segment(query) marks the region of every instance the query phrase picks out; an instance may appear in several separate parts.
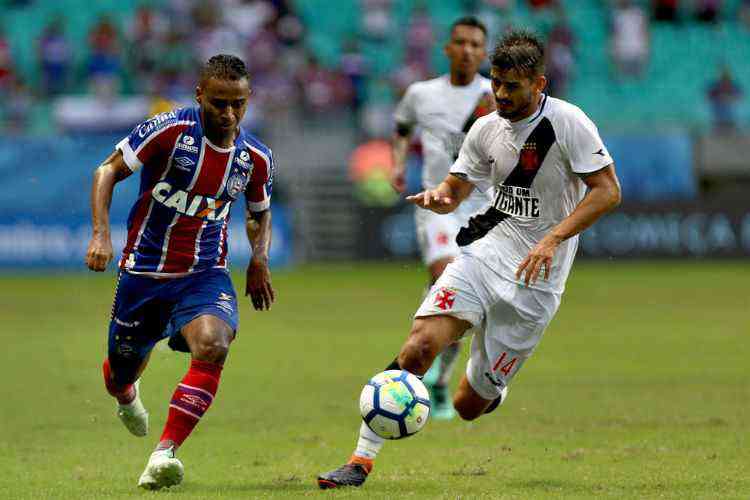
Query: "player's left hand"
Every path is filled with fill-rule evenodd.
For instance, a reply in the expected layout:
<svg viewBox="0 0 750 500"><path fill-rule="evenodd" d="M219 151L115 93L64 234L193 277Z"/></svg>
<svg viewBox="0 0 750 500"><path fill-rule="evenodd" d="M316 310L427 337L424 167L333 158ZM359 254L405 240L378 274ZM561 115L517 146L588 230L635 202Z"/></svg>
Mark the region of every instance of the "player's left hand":
<svg viewBox="0 0 750 500"><path fill-rule="evenodd" d="M246 272L246 286L245 295L250 297L253 307L257 310L269 310L275 299L275 293L271 284L270 274L267 259L251 259Z"/></svg>
<svg viewBox="0 0 750 500"><path fill-rule="evenodd" d="M405 197L405 200L416 205L421 208L429 210L441 214L450 213L456 208L456 204L454 200L437 190L426 190L419 193Z"/></svg>
<svg viewBox="0 0 750 500"><path fill-rule="evenodd" d="M552 264L552 260L555 252L561 241L556 237L551 235L547 235L530 251L526 257L520 264L516 272L516 279L521 279L527 287L531 283L535 283L543 267L544 269L544 279L548 281ZM522 278L525 271L525 279Z"/></svg>

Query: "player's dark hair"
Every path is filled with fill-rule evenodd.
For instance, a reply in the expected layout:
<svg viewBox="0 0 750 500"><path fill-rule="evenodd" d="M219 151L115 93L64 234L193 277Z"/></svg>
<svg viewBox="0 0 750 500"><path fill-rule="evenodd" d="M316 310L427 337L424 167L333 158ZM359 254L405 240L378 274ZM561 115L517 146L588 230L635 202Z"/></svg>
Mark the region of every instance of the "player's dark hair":
<svg viewBox="0 0 750 500"><path fill-rule="evenodd" d="M466 16L458 19L451 24L450 29L451 35L457 26L467 26L476 28L480 29L483 33L486 38L487 34L487 29L484 23L481 22L477 17L473 16Z"/></svg>
<svg viewBox="0 0 750 500"><path fill-rule="evenodd" d="M201 68L198 79L202 82L210 78L214 78L226 80L239 80L243 78L250 79L244 62L239 58L235 56L226 54L218 54L210 58Z"/></svg>
<svg viewBox="0 0 750 500"><path fill-rule="evenodd" d="M505 71L515 69L520 74L526 77L533 77L543 75L545 71L545 52L543 44L537 36L531 32L524 30L511 30L499 40L491 56L491 65Z"/></svg>

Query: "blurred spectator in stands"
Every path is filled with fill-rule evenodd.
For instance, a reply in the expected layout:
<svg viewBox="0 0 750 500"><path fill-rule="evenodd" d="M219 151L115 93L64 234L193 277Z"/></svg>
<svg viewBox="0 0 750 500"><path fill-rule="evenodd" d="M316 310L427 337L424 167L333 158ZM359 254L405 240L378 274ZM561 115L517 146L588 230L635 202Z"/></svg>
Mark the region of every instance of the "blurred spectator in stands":
<svg viewBox="0 0 750 500"><path fill-rule="evenodd" d="M361 138L383 138L390 137L393 130L393 105L394 101L393 88L390 81L382 76L374 75L368 86L368 99L360 115L360 130Z"/></svg>
<svg viewBox="0 0 750 500"><path fill-rule="evenodd" d="M149 88L153 84L153 80L156 76L160 62L160 57L163 50L162 44L168 24L159 11L147 5L142 5L136 11L128 26L127 33L129 45L129 62L137 81L137 86L141 87L141 90Z"/></svg>
<svg viewBox="0 0 750 500"><path fill-rule="evenodd" d="M707 92L707 97L711 106L716 130L724 132L736 129L738 125L737 112L737 106L743 94L742 90L733 79L731 72L728 66L723 66L720 72L719 78L708 87Z"/></svg>
<svg viewBox="0 0 750 500"><path fill-rule="evenodd" d="M231 25L225 23L222 14L222 10L216 0L197 2L192 13L196 28L190 43L195 49L195 56L200 61L206 61L215 54L224 53L244 58L244 32L236 32Z"/></svg>
<svg viewBox="0 0 750 500"><path fill-rule="evenodd" d="M611 56L617 72L618 77L641 77L648 60L650 51L650 39L648 18L641 7L634 4L629 0L620 0L619 4L612 11L612 25L610 43Z"/></svg>
<svg viewBox="0 0 750 500"><path fill-rule="evenodd" d="M92 28L88 37L90 56L87 66L87 75L90 87L97 96L106 98L111 97L119 92L119 82L121 67L121 48L117 31L113 23L107 17L102 17Z"/></svg>
<svg viewBox="0 0 750 500"><path fill-rule="evenodd" d="M400 65L393 75L392 80L396 96L402 96L410 84L414 82L428 79L431 74L429 66L421 59L410 59L407 57Z"/></svg>
<svg viewBox="0 0 750 500"><path fill-rule="evenodd" d="M72 58L72 50L70 44L64 34L62 20L58 18L48 24L42 33L37 46L39 63L41 67L41 91L48 95L56 95L65 92L68 88Z"/></svg>
<svg viewBox="0 0 750 500"><path fill-rule="evenodd" d="M266 68L271 66L275 61L281 57L282 46L275 31L274 23L270 22L265 26L260 28L250 37L247 40L245 51L246 56L243 58L246 62L250 73L253 74L265 71Z"/></svg>
<svg viewBox="0 0 750 500"><path fill-rule="evenodd" d="M391 13L391 0L361 0L360 5L362 16L360 23L362 30L365 36L373 40L380 41L386 40L391 31L392 24Z"/></svg>
<svg viewBox="0 0 750 500"><path fill-rule="evenodd" d="M660 21L676 22L678 19L678 0L653 0L653 16L655 20Z"/></svg>
<svg viewBox="0 0 750 500"><path fill-rule="evenodd" d="M429 12L424 4L418 4L412 12L409 23L406 35L406 50L407 58L411 60L421 60L425 66L429 67L434 43L434 33L432 21Z"/></svg>
<svg viewBox="0 0 750 500"><path fill-rule="evenodd" d="M28 87L19 77L11 76L8 82L3 105L4 109L2 119L5 122L4 133L21 133L27 130L30 122L33 103L32 93Z"/></svg>
<svg viewBox="0 0 750 500"><path fill-rule="evenodd" d="M713 23L717 22L719 17L722 1L720 0L696 0L694 7L695 7L695 16L698 21Z"/></svg>
<svg viewBox="0 0 750 500"><path fill-rule="evenodd" d="M353 90L349 81L345 76L322 66L313 55L309 55L305 66L298 75L298 85L302 92L304 109L314 112L322 112L340 107L347 107L351 105L353 94Z"/></svg>
<svg viewBox="0 0 750 500"><path fill-rule="evenodd" d="M10 47L4 34L0 30L0 91L11 87L14 75L14 64Z"/></svg>
<svg viewBox="0 0 750 500"><path fill-rule="evenodd" d="M157 56L158 63L155 81L155 88L150 90L161 95L166 99L175 100L180 100L183 94L192 94L195 77L196 61L183 33L172 26L165 36Z"/></svg>
<svg viewBox="0 0 750 500"><path fill-rule="evenodd" d="M236 33L240 34L247 39L252 39L261 31L277 18L278 13L274 5L270 2L266 0L223 0L221 8L228 26Z"/></svg>
<svg viewBox="0 0 750 500"><path fill-rule="evenodd" d="M534 9L540 9L550 7L556 4L558 2L555 0L528 0L529 5Z"/></svg>
<svg viewBox="0 0 750 500"><path fill-rule="evenodd" d="M573 48L575 41L574 34L568 22L564 7L561 2L556 8L556 20L548 35L547 42L547 71L548 85L547 92L551 95L557 97L564 97L567 92L568 83L574 68Z"/></svg>
<svg viewBox="0 0 750 500"><path fill-rule="evenodd" d="M352 109L355 113L359 113L367 97L366 90L366 86L368 73L367 62L360 50L358 42L356 38L352 38L344 44L340 60L340 65L341 71L349 80L353 94L352 99Z"/></svg>
<svg viewBox="0 0 750 500"><path fill-rule="evenodd" d="M750 30L750 0L743 0L739 6L738 11L738 17L744 26L746 30Z"/></svg>
<svg viewBox="0 0 750 500"><path fill-rule="evenodd" d="M305 32L304 26L299 18L292 13L280 14L276 24L276 29L277 35L281 43L287 46L295 46L300 44L303 40Z"/></svg>
<svg viewBox="0 0 750 500"><path fill-rule="evenodd" d="M488 51L492 50L492 44L510 28L516 24L515 14L516 10L515 0L481 0L478 5L476 11L472 11L485 25L487 29Z"/></svg>

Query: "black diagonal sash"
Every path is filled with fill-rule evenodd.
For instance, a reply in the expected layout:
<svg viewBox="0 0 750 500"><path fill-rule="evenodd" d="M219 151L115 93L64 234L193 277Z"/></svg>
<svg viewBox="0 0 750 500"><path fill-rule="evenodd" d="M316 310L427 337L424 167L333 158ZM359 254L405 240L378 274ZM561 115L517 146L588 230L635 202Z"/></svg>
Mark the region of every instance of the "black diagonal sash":
<svg viewBox="0 0 750 500"><path fill-rule="evenodd" d="M474 108L466 120L462 128L462 133L467 133L476 120L494 111L494 98L490 92L484 92L479 98L476 103Z"/></svg>
<svg viewBox="0 0 750 500"><path fill-rule="evenodd" d="M486 211L470 218L466 227L462 227L455 240L459 246L466 246L483 237L492 229L511 215L500 211L496 208L502 194L502 186L508 186L526 188L530 188L550 149L556 140L556 136L551 123L548 118L544 117L528 137L523 146L517 164L500 186L492 206Z"/></svg>

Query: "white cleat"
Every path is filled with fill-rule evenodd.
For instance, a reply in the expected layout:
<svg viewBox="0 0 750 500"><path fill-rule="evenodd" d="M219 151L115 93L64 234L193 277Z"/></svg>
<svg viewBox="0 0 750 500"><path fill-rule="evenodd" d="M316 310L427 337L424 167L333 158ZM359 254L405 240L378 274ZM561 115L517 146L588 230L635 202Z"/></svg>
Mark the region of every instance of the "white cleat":
<svg viewBox="0 0 750 500"><path fill-rule="evenodd" d="M127 404L118 404L117 409L117 415L129 432L136 436L142 437L147 435L148 431L148 413L141 400L139 387L140 383L140 379L134 383L135 397L131 403Z"/></svg>
<svg viewBox="0 0 750 500"><path fill-rule="evenodd" d="M150 490L157 490L163 488L167 488L178 484L182 481L184 474L184 467L180 460L175 457L174 448L172 447L166 449L158 450L152 453L150 457L147 465L138 482L138 487Z"/></svg>

